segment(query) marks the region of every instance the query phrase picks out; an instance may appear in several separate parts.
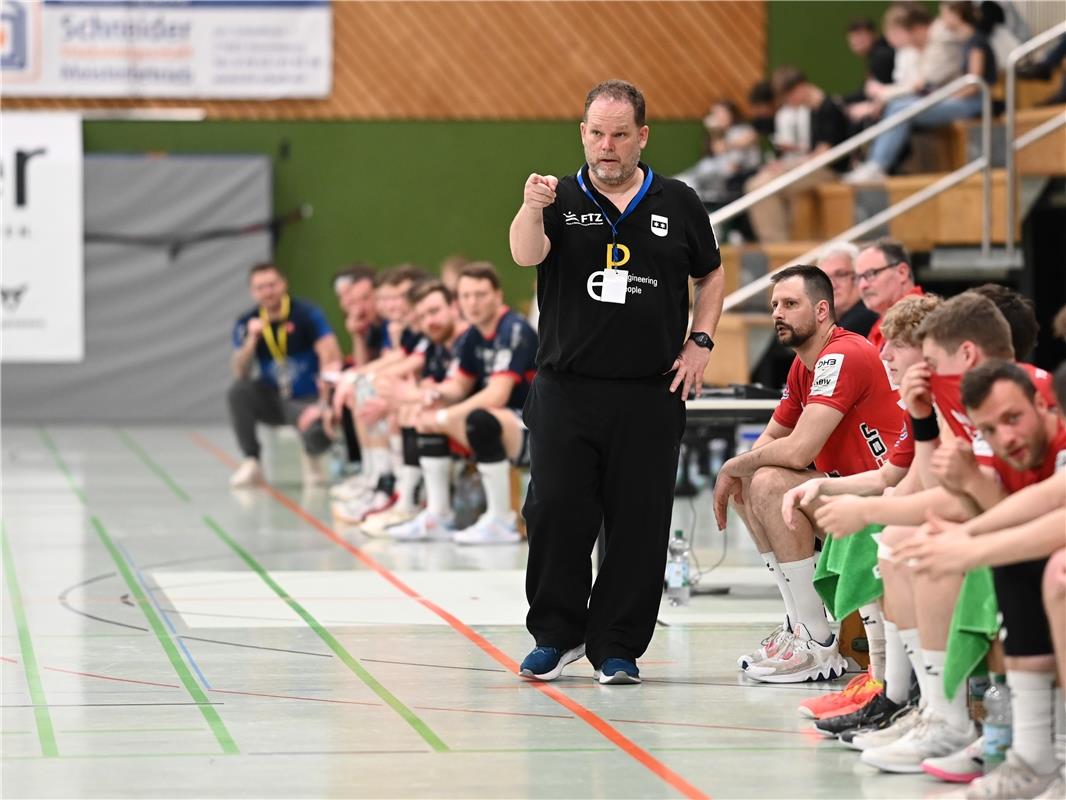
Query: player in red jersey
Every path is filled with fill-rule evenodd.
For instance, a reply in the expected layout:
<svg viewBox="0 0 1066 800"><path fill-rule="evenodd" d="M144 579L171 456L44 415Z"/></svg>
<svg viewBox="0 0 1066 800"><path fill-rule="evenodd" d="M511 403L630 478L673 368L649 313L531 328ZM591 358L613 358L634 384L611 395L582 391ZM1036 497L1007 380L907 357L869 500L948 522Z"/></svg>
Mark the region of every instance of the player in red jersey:
<svg viewBox="0 0 1066 800"><path fill-rule="evenodd" d="M789 529L780 514L782 495L814 475L808 466L813 462L820 472L846 475L878 468L889 456L888 445L900 430L901 412L877 351L862 337L843 330L835 324L832 284L818 267L800 265L774 274L771 306L778 340L797 354L789 375L785 393L772 419L751 450L724 463L715 484L715 514L720 528L725 529L728 499L734 500L766 565L774 575L786 606L786 621L761 650L740 662L752 677L769 682L795 682L838 677L846 667L826 620L823 605L813 586L815 527L803 512ZM759 660L758 670L750 661Z"/></svg>
<svg viewBox="0 0 1066 800"><path fill-rule="evenodd" d="M897 551L917 573L943 577L985 565L992 566L996 597L1006 633L1005 642L1007 681L1011 688L1014 736L1005 764L978 781L966 796L985 797L1063 796L1042 793L1058 778L1054 739L1054 684L1056 668L1050 626L1041 595L1041 582L1050 554L1063 547L1066 491L1066 423L1035 390L1026 370L1006 361L988 361L966 374L961 385L963 405L991 452L991 464L1002 490L1012 495L988 512L956 526L935 517Z"/></svg>
<svg viewBox="0 0 1066 800"><path fill-rule="evenodd" d="M880 568L885 587L885 601L892 607L900 633L920 679L929 717L920 737L900 736L898 745L886 738L892 731L883 731L876 742L897 747L886 752L884 747L873 748L867 762L887 771L910 772L922 769L922 761L942 758L967 746L975 737L962 692L948 700L941 678L954 605L962 582L961 575L937 580L913 574L893 556L893 550L914 536L928 508L937 508L950 519L966 520L978 510L989 508L1005 496L991 467L991 455L946 378L967 372L990 358L1013 358L1011 328L992 300L970 291L949 300L924 320L920 329L925 362L912 367L905 376L900 390L913 422L916 444L914 468L918 470L926 491L906 497L865 498L843 497L829 498L816 512L817 523L836 535L845 535L874 523L890 525L881 534ZM938 425L933 402L940 408L944 426Z"/></svg>

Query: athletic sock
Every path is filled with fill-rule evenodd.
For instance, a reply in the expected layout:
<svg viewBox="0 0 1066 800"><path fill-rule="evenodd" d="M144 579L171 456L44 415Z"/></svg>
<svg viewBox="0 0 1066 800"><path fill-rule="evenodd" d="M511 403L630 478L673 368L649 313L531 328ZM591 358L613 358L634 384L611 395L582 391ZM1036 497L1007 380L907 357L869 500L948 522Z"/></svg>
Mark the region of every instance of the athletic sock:
<svg viewBox="0 0 1066 800"><path fill-rule="evenodd" d="M792 625L798 620L794 600L787 581L781 570L774 551L759 554L775 580L785 606L786 612L785 629L792 631Z"/></svg>
<svg viewBox="0 0 1066 800"><path fill-rule="evenodd" d="M497 462L477 463L477 469L480 475L485 493L487 505L486 514L502 521L509 519L510 511L510 464L506 460Z"/></svg>
<svg viewBox="0 0 1066 800"><path fill-rule="evenodd" d="M963 689L958 689L952 699L947 698L943 682L943 672L947 651L922 649L921 655L929 681L924 689L928 689L927 701L932 712L946 721L953 727L960 730L966 728L970 722L967 704L967 692Z"/></svg>
<svg viewBox="0 0 1066 800"><path fill-rule="evenodd" d="M900 632L896 624L886 619L884 623L885 657L885 669L884 678L886 698L895 703L901 705L905 703L909 695L910 681L912 666L900 636Z"/></svg>
<svg viewBox="0 0 1066 800"><path fill-rule="evenodd" d="M1012 728L1012 739L1011 750L1040 775L1052 773L1058 764L1055 752L1055 710L1054 673L1015 671L1008 669L1006 677L1011 694Z"/></svg>
<svg viewBox="0 0 1066 800"><path fill-rule="evenodd" d="M390 433L388 439L389 461L389 469L394 474L399 474L404 463L403 452L403 441L400 433Z"/></svg>
<svg viewBox="0 0 1066 800"><path fill-rule="evenodd" d="M923 703L928 703L930 695L927 685L930 679L926 671L921 649L918 629L913 627L908 629L897 629L899 637L904 648L905 653L917 679L921 696Z"/></svg>
<svg viewBox="0 0 1066 800"><path fill-rule="evenodd" d="M870 664L870 673L875 680L884 681L886 665L885 644L885 621L879 603L875 601L859 608L862 619L867 641Z"/></svg>
<svg viewBox="0 0 1066 800"><path fill-rule="evenodd" d="M440 516L447 516L450 512L450 493L451 457L434 457L420 456L420 463L424 476L426 493L427 511Z"/></svg>
<svg viewBox="0 0 1066 800"><path fill-rule="evenodd" d="M420 467L405 464L400 467L397 486L398 498L395 510L406 513L412 513L416 508L416 490L422 474Z"/></svg>
<svg viewBox="0 0 1066 800"><path fill-rule="evenodd" d="M374 482L382 475L390 471L391 463L388 448L379 445L366 447L364 451L364 457L366 465L365 475Z"/></svg>
<svg viewBox="0 0 1066 800"><path fill-rule="evenodd" d="M795 605L796 613L793 622L803 624L813 639L824 646L832 641L832 633L826 618L824 605L813 585L813 578L816 567L814 556L802 560L780 564L781 570L785 577Z"/></svg>

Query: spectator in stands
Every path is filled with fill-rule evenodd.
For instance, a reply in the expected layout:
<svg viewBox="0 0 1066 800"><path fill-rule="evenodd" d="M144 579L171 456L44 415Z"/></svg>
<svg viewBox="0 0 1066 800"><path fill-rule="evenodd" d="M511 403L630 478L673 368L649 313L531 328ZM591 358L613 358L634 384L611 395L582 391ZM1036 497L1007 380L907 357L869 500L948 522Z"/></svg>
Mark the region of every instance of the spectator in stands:
<svg viewBox="0 0 1066 800"><path fill-rule="evenodd" d="M775 131L775 106L773 89L769 82L764 80L753 85L749 91L748 98L749 123L760 137L760 147L764 155L769 155L773 153L773 147L772 143Z"/></svg>
<svg viewBox="0 0 1066 800"><path fill-rule="evenodd" d="M713 104L703 122L707 134L706 153L694 166L675 176L695 190L706 207L720 207L740 196L743 180L756 171L762 161L756 130L743 121L735 104L727 100L719 100Z"/></svg>
<svg viewBox="0 0 1066 800"><path fill-rule="evenodd" d="M887 102L896 97L913 94L924 84L921 70L923 53L928 42L932 17L925 5L920 3L905 2L892 4L886 11L882 23L885 37L895 50L894 69L890 80L885 82L869 77L864 88L869 101L849 107L849 114L854 122L880 117Z"/></svg>
<svg viewBox="0 0 1066 800"><path fill-rule="evenodd" d="M837 324L842 328L866 337L878 319L878 314L868 309L862 300L855 270L855 262L860 252L855 244L840 242L831 245L823 252L816 265L825 272L832 282L834 294L834 305L837 317Z"/></svg>
<svg viewBox="0 0 1066 800"><path fill-rule="evenodd" d="M913 294L920 295L924 292L915 283L909 254L899 241L883 238L862 249L855 263L856 281L864 303L868 309L881 316L901 298ZM879 351L884 343L879 319L866 337Z"/></svg>
<svg viewBox="0 0 1066 800"><path fill-rule="evenodd" d="M341 369L341 352L336 339L320 309L310 303L289 298L287 280L274 263L262 263L252 267L249 274L249 289L256 306L238 317L232 336L234 351L231 364L235 380L227 393L231 422L244 458L229 482L234 487L248 487L263 481L256 427L258 421L272 426L291 425L296 427L302 438L303 474L305 483L320 484L326 480L319 457L329 449L330 439L326 432L328 409L319 405L319 376L321 371Z"/></svg>
<svg viewBox="0 0 1066 800"><path fill-rule="evenodd" d="M881 84L892 83L895 61L895 50L886 37L879 35L876 26L872 20L864 17L852 21L848 26L846 32L847 44L852 53L865 61L865 77L862 85L856 90L843 98L850 118L856 122L872 115L859 113L859 108L873 100L867 93L867 86L871 81Z"/></svg>
<svg viewBox="0 0 1066 800"><path fill-rule="evenodd" d="M937 127L958 120L977 116L981 113L982 95L978 86L966 86L952 97L923 111L907 121L883 133L874 140L868 160L845 176L847 182L855 184L882 182L895 166L907 145L911 132L915 128ZM948 33L963 41L961 63L962 73L977 76L990 86L995 84L997 76L995 57L986 37L977 29L977 20L972 2L941 2L940 21ZM884 117L890 117L921 101L918 95L909 95L891 101L885 106Z"/></svg>
<svg viewBox="0 0 1066 800"><path fill-rule="evenodd" d="M804 152L798 151L765 167L746 183L745 191L750 192L766 184L792 169L828 150L845 139L848 131L848 120L841 106L821 89L808 81L804 73L795 67L786 66L776 69L772 79L775 95L785 108L806 108L810 114L810 149ZM836 179L838 170L844 166L839 164L823 167L755 205L748 214L760 243L786 242L789 238L789 208L790 198L813 187Z"/></svg>

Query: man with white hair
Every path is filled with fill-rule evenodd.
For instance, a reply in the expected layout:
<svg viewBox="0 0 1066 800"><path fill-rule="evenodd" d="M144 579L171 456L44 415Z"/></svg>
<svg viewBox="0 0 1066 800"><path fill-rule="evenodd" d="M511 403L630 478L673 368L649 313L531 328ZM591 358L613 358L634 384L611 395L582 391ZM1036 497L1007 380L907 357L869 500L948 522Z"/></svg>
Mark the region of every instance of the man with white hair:
<svg viewBox="0 0 1066 800"><path fill-rule="evenodd" d="M816 263L830 279L833 287L834 301L837 317L837 323L840 327L866 337L878 318L877 314L866 307L862 300L858 285L854 264L860 251L856 245L846 242L837 242L828 246Z"/></svg>

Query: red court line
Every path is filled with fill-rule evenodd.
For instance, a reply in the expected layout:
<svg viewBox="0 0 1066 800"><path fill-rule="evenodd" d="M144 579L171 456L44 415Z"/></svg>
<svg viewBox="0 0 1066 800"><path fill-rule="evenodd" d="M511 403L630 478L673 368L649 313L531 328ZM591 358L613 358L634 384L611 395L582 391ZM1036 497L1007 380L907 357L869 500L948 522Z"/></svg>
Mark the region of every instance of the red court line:
<svg viewBox="0 0 1066 800"><path fill-rule="evenodd" d="M373 558L346 540L270 484L263 484L262 488L278 502L330 540L346 550L398 590L444 620L455 630L512 673L517 673L520 665L456 617L426 598L422 597ZM571 712L663 781L691 800L710 800L709 796L694 786L628 738L602 718L569 697L553 685L544 683L531 683L541 692ZM199 434L189 433L192 441L232 470L238 465L230 455Z"/></svg>
<svg viewBox="0 0 1066 800"><path fill-rule="evenodd" d="M43 669L51 671L69 674L84 677L90 677L99 679L119 682L180 689L180 685L147 681L141 680L117 677L60 668L44 666Z"/></svg>
<svg viewBox="0 0 1066 800"><path fill-rule="evenodd" d="M2 661L8 663L16 664L19 663L16 659L5 657L0 656L0 661Z"/></svg>

